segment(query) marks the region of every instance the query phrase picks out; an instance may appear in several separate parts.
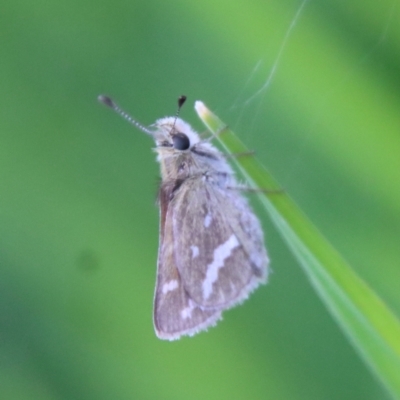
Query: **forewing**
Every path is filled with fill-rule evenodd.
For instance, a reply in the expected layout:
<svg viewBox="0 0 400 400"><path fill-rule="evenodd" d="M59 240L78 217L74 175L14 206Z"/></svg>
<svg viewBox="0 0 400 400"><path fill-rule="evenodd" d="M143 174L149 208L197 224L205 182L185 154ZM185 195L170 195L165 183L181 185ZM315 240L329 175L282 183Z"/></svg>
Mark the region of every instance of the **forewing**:
<svg viewBox="0 0 400 400"><path fill-rule="evenodd" d="M205 308L215 308L224 309L244 300L254 288L266 280L266 269L268 261L263 242L263 235L258 221L248 206L246 201L237 191L221 188L200 178L185 180L177 193L171 210L173 225L173 234L176 239L174 250L176 254L176 264L180 274L182 284L191 299L197 304Z"/></svg>
<svg viewBox="0 0 400 400"><path fill-rule="evenodd" d="M177 339L183 335L192 335L215 324L222 314L218 309L203 309L196 304L190 297L185 289L179 272L176 265L176 260L178 256L176 253L176 246L178 239L174 236L172 226L172 210L169 203L169 194L161 191L160 196L160 208L161 212L160 227L160 245L158 259L157 280L156 285L154 305L154 323L157 336L162 339L172 340Z"/></svg>

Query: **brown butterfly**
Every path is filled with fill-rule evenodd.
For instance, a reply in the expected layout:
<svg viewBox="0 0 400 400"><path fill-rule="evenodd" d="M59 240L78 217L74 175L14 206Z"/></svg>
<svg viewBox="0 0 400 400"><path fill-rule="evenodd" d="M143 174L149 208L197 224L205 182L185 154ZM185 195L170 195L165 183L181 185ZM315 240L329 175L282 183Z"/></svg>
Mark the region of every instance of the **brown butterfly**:
<svg viewBox="0 0 400 400"><path fill-rule="evenodd" d="M264 245L263 233L259 222L242 195L233 171L223 154L207 140L201 140L198 134L185 122L176 116L159 119L151 128L145 128L118 107L109 97L100 96L99 100L116 111L141 130L154 138L156 144L155 151L161 166L161 185L159 191L160 219L160 237L154 307L154 323L156 334L160 339L175 340L184 335L191 336L216 324L224 310L244 301L252 291L267 279L269 261ZM180 107L186 99L183 95L178 102Z"/></svg>

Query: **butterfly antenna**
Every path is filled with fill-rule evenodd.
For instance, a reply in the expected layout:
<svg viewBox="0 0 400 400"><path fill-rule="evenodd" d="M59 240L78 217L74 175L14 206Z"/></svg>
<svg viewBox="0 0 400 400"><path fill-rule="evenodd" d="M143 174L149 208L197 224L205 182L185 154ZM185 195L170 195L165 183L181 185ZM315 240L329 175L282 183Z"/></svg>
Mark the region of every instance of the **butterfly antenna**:
<svg viewBox="0 0 400 400"><path fill-rule="evenodd" d="M103 95L99 95L98 98L99 102L103 103L105 105L113 110L118 114L121 116L130 123L142 131L152 136L153 136L153 132L148 129L141 124L132 117L118 106L110 97Z"/></svg>
<svg viewBox="0 0 400 400"><path fill-rule="evenodd" d="M174 121L173 125L171 129L171 133L173 131L176 123L177 119L179 116L180 111L187 98L185 95L181 95L178 99L178 107L177 112L176 112Z"/></svg>

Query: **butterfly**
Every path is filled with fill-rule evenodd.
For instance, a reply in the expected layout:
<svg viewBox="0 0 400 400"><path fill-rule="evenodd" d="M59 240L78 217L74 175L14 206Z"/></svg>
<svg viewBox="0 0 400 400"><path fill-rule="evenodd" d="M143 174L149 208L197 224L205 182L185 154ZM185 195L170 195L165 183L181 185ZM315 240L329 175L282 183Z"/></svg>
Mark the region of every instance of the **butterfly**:
<svg viewBox="0 0 400 400"><path fill-rule="evenodd" d="M238 185L235 175L224 154L211 144L209 139L202 140L189 124L176 116L159 119L149 128L144 127L122 110L107 96L100 96L99 100L117 112L134 125L154 139L157 159L160 164L161 180L159 191L160 223L160 233L156 285L154 303L154 324L156 335L161 339L174 340L186 335L191 336L216 324L221 317L223 311L243 302L255 288L267 280L269 261L265 247L261 225L242 193L243 186ZM180 108L187 98L182 95L178 103Z"/></svg>

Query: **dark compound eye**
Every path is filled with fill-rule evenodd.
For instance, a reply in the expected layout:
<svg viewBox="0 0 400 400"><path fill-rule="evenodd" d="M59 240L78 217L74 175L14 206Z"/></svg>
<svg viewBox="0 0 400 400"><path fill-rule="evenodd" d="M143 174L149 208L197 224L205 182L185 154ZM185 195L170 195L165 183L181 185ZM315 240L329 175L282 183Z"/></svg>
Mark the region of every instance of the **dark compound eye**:
<svg viewBox="0 0 400 400"><path fill-rule="evenodd" d="M190 145L190 143L189 139L185 134L181 133L176 133L178 134L173 135L172 139L173 141L173 147L178 150L185 150L189 149Z"/></svg>

